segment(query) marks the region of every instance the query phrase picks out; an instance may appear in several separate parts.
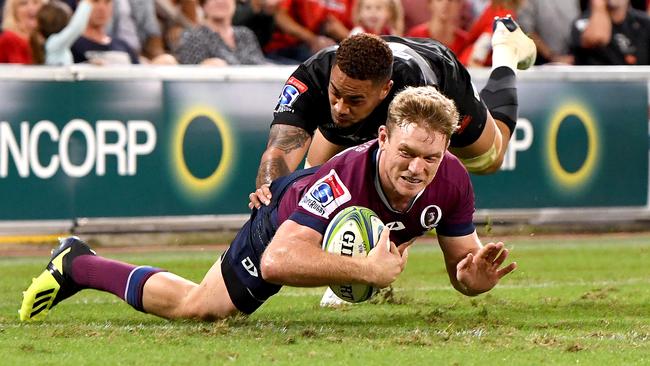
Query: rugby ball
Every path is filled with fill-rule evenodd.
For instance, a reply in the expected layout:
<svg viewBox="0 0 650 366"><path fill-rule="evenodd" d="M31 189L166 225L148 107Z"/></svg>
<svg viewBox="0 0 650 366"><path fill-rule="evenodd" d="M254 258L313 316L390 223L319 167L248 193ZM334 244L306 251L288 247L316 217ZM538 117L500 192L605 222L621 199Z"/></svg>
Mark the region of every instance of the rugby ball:
<svg viewBox="0 0 650 366"><path fill-rule="evenodd" d="M332 220L326 229L322 244L323 250L337 255L353 257L366 256L379 240L379 237L384 227L383 223L373 211L367 208L358 206L351 206L339 212ZM331 285L330 288L339 298L348 302L354 303L366 301L379 291L374 287L363 284L347 284L345 285Z"/></svg>

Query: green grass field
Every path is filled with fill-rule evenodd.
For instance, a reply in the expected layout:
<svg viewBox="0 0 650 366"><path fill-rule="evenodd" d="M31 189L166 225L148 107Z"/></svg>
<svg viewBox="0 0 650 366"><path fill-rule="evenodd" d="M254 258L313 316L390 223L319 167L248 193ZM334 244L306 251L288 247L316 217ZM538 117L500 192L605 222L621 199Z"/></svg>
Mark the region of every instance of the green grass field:
<svg viewBox="0 0 650 366"><path fill-rule="evenodd" d="M323 289L285 288L253 315L215 323L164 320L136 312L113 296L95 291L85 291L58 305L44 323L22 324L18 320L21 292L43 267L47 259L26 257L0 259L0 365L52 365L65 363L69 365L172 365L269 364L316 365L353 364L376 365L547 365L551 364L614 365L650 364L650 234L616 236L513 238L508 241L512 259L518 262L519 268L488 294L473 298L465 297L452 290L444 270L440 250L434 245L419 244L412 247L407 268L395 285L394 292L381 294L368 303L336 309L320 309L318 303ZM157 265L197 281L217 257L217 252L188 253L165 252L111 256L134 263Z"/></svg>

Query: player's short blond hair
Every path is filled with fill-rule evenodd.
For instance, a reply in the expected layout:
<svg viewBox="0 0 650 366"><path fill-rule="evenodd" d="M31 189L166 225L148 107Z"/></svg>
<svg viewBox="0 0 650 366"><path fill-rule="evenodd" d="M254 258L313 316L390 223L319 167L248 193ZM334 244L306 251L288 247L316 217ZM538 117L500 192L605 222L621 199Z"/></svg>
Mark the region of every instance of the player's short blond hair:
<svg viewBox="0 0 650 366"><path fill-rule="evenodd" d="M444 134L449 140L458 127L459 114L453 101L440 93L435 87L429 86L423 86L421 87L408 87L399 92L390 103L386 125L388 134L393 128L413 124L424 127L430 130L439 132Z"/></svg>

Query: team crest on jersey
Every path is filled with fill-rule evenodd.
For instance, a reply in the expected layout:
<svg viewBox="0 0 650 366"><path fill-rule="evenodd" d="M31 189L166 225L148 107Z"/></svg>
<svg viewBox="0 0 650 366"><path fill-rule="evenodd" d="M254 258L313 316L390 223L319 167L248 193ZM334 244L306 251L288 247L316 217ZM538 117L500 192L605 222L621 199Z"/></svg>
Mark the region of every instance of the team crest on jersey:
<svg viewBox="0 0 650 366"><path fill-rule="evenodd" d="M441 208L436 205L429 205L422 211L421 218L421 225L426 229L431 229L437 226L442 216Z"/></svg>
<svg viewBox="0 0 650 366"><path fill-rule="evenodd" d="M282 91L278 105L275 112L293 112L292 106L302 93L306 92L308 88L304 83L292 76L287 81Z"/></svg>
<svg viewBox="0 0 650 366"><path fill-rule="evenodd" d="M326 218L339 207L347 202L351 200L351 194L339 177L333 168L327 175L320 179L308 189L298 204L308 211L322 217Z"/></svg>

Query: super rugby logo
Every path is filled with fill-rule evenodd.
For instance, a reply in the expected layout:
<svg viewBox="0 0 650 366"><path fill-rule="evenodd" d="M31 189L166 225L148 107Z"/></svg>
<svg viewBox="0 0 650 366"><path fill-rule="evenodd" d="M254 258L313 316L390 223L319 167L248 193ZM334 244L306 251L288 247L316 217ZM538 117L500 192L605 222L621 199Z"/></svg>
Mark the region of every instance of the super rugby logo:
<svg viewBox="0 0 650 366"><path fill-rule="evenodd" d="M337 174L333 168L327 175L317 181L306 191L299 204L302 207L306 210L319 216L326 218L339 207L351 199L351 195L349 191Z"/></svg>
<svg viewBox="0 0 650 366"><path fill-rule="evenodd" d="M287 81L282 91L278 105L276 108L276 112L284 112L286 111L293 112L292 106L302 93L306 92L308 88L304 83L292 76Z"/></svg>

